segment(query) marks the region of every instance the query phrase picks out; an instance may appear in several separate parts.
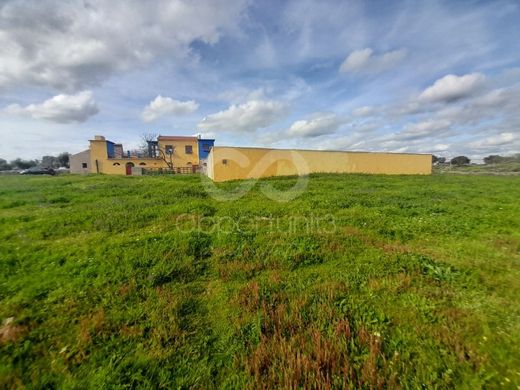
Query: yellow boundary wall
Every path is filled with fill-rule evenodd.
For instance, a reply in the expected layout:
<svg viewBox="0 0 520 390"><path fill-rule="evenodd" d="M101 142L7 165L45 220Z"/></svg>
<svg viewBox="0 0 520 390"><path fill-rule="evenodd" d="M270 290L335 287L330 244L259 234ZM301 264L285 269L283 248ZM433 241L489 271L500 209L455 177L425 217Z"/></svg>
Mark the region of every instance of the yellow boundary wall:
<svg viewBox="0 0 520 390"><path fill-rule="evenodd" d="M208 158L207 174L213 181L218 182L241 179L289 175L303 175L311 173L357 173L403 175L411 174L428 175L432 173L432 154L383 153L379 152L357 152L302 150L258 148L238 147L213 147Z"/></svg>

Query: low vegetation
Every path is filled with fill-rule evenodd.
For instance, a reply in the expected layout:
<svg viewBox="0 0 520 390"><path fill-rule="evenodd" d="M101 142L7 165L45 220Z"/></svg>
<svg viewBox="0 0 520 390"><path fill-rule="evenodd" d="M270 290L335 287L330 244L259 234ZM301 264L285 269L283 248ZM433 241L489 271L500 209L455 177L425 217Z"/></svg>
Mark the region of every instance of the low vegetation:
<svg viewBox="0 0 520 390"><path fill-rule="evenodd" d="M471 165L465 165L459 166L451 165L434 165L432 170L436 173L439 173L475 175L497 175L516 176L520 175L520 161L503 161L505 162Z"/></svg>
<svg viewBox="0 0 520 390"><path fill-rule="evenodd" d="M22 170L38 166L49 168L69 167L69 162L70 154L66 152L62 152L57 156L50 156L48 155L44 156L39 160L26 160L18 158L9 162L4 159L0 158L0 172L14 170Z"/></svg>
<svg viewBox="0 0 520 390"><path fill-rule="evenodd" d="M125 388L343 388L380 388L513 387L520 386L520 181L511 176L436 175L426 176L313 175L304 194L285 204L267 199L260 189L267 184L284 190L294 185L295 178L279 178L260 181L248 194L233 202L217 202L195 176L153 177L62 176L56 177L0 177L0 388ZM218 189L232 191L237 183L224 183Z"/></svg>

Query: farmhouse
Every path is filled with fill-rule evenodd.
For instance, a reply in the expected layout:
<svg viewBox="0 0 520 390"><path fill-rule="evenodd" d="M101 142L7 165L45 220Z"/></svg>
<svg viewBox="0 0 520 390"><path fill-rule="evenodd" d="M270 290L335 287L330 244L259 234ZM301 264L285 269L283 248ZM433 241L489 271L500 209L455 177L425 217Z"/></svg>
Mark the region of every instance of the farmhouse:
<svg viewBox="0 0 520 390"><path fill-rule="evenodd" d="M287 175L305 175L311 173L356 173L379 174L431 174L432 158L430 154L363 152L305 150L214 146L214 139L203 139L199 137L181 136L160 136L155 140L148 141L146 150L124 152L122 145L107 140L102 136L95 136L87 150L71 156L71 173L97 173L125 175L135 175L162 170L177 173L189 173L202 172L214 181L221 182L230 180Z"/></svg>
<svg viewBox="0 0 520 390"><path fill-rule="evenodd" d="M156 140L148 140L146 150L123 151L123 145L106 140L104 136L96 135L90 142L89 149L70 156L70 167L71 173L97 173L123 175L130 175L141 174L143 170L150 171L157 171L166 169L178 173L187 173L196 172L200 169L205 170L206 159L214 143L214 139L203 139L199 137L187 136L158 136Z"/></svg>

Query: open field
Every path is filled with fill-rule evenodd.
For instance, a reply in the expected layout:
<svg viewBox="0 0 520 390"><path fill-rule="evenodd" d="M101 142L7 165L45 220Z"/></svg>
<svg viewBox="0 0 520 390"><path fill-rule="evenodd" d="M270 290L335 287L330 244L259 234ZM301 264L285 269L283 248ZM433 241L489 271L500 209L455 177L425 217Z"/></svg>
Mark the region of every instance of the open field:
<svg viewBox="0 0 520 390"><path fill-rule="evenodd" d="M176 388L339 387L391 388L448 387L520 387L520 181L518 177L454 175L412 176L314 175L301 196L285 204L272 201L260 191L265 184L281 189L294 185L294 177L260 181L252 190L235 202L218 202L205 190L198 177L73 177L0 177L0 388L43 387L93 388L112 387ZM217 187L232 190L237 183L225 183Z"/></svg>

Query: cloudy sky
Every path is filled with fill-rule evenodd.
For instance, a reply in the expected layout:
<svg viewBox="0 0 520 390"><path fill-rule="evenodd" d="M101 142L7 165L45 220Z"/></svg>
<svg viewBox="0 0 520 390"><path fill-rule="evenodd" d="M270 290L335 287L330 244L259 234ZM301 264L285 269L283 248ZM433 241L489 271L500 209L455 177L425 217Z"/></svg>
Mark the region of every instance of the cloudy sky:
<svg viewBox="0 0 520 390"><path fill-rule="evenodd" d="M167 135L201 134L216 138L217 144L328 149L433 153L449 157L463 153L475 159L491 154L520 153L520 1L333 1L159 0L155 1L119 0L0 0L0 157L10 159L17 157L30 158L64 151L77 152L86 148L92 135L101 134L130 148L138 144L141 133L152 132Z"/></svg>

